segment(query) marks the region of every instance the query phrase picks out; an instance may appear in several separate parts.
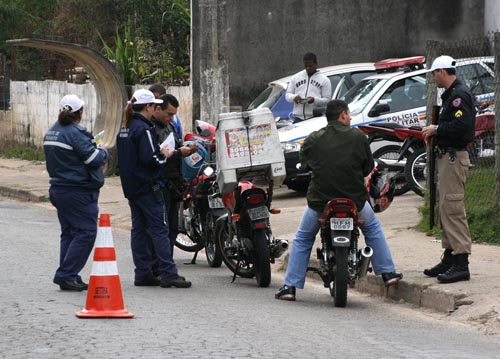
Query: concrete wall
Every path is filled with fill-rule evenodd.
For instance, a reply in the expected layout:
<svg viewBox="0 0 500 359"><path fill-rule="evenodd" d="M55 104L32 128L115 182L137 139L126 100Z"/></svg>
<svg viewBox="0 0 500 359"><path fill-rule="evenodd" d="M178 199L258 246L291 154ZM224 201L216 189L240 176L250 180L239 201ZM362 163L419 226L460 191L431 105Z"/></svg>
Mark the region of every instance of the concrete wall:
<svg viewBox="0 0 500 359"><path fill-rule="evenodd" d="M295 73L303 67L302 57L305 52L311 51L317 54L320 67L351 62L376 61L384 58L424 54L426 40L458 39L484 33L484 0L313 0L252 0L234 0L226 2L230 93L231 106L238 105L246 106L265 86L269 81Z"/></svg>
<svg viewBox="0 0 500 359"><path fill-rule="evenodd" d="M30 144L39 147L43 145L43 137L48 128L57 120L60 99L66 94L72 93L78 95L86 104L84 108L84 114L81 124L92 132L94 127L96 115L96 93L92 84L79 85L58 81L29 81L25 82L14 81L10 82L11 95L11 111L0 111L0 149L5 142L12 141ZM184 132L191 130L191 93L189 87L184 87L170 87L166 91L177 97L181 105L177 111L183 123ZM116 120L121 122L121 117ZM143 86L136 86L135 89Z"/></svg>
<svg viewBox="0 0 500 359"><path fill-rule="evenodd" d="M484 21L485 19L484 30L486 32L500 31L500 2L497 0L485 0Z"/></svg>

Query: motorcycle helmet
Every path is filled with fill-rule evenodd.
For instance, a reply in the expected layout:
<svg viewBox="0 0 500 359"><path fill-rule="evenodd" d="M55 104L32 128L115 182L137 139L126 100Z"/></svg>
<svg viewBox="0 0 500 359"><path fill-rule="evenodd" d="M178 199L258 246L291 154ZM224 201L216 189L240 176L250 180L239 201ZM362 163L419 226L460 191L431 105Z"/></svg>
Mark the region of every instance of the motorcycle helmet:
<svg viewBox="0 0 500 359"><path fill-rule="evenodd" d="M391 173L383 172L376 170L372 172L367 184L368 196L369 202L374 211L374 212L378 213L382 212L389 207L394 197L395 186L395 182L394 177Z"/></svg>
<svg viewBox="0 0 500 359"><path fill-rule="evenodd" d="M204 163L208 162L208 152L204 146L200 143L197 143L198 147L198 151L182 159L182 171L184 178L189 179L189 180L194 178L201 174L200 171ZM183 145L187 146L194 143L193 141L186 141Z"/></svg>

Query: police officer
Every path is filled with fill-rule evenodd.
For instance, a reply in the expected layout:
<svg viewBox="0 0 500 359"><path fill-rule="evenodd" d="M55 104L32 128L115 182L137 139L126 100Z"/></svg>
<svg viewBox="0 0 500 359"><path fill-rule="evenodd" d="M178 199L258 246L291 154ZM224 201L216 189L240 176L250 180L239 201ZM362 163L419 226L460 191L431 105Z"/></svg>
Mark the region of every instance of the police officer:
<svg viewBox="0 0 500 359"><path fill-rule="evenodd" d="M471 252L471 239L464 204L465 183L470 164L469 156L466 147L474 139L475 123L475 114L474 99L470 91L456 76L456 62L451 56L440 56L434 60L431 69L437 87L446 89L442 95L442 108L439 118L438 125L431 125L424 128L423 133L426 139L434 135L437 148L437 156L436 165L438 177L440 222L442 233L442 246L444 250L441 262L431 268L424 270L424 274L431 277L436 277L440 283L450 283L470 279L470 274L468 266L468 257Z"/></svg>
<svg viewBox="0 0 500 359"><path fill-rule="evenodd" d="M58 120L44 136L44 148L46 159L46 165L50 178L49 199L56 209L61 228L60 245L60 256L59 267L56 271L53 281L62 290L80 291L88 289L88 285L82 281L79 273L84 267L93 247L97 232L98 203L99 189L104 185L104 176L102 168L108 157L108 151L102 147L97 147L93 136L83 127L79 125L83 114L84 101L75 95L66 95L61 99Z"/></svg>
<svg viewBox="0 0 500 359"><path fill-rule="evenodd" d="M165 181L165 204L168 215L170 243L172 252L178 231L178 213L179 203L183 198L183 189L182 158L188 156L197 150L196 146L182 146L182 140L175 129L173 122L179 106L178 100L172 94L164 94L156 97L164 102L160 104L155 104L155 111L152 120L155 125L155 131L158 136L160 144L164 142L171 133L175 143L175 149L172 155L168 160L162 172L162 177Z"/></svg>
<svg viewBox="0 0 500 359"><path fill-rule="evenodd" d="M192 284L183 277L178 275L177 268L173 260L163 196L164 183L160 175L161 167L165 165L167 159L171 154L166 147L160 150L151 118L153 114L155 105L164 102L155 98L152 92L141 88L135 92L125 108L125 119L124 124L117 137L118 160L123 191L131 209L132 222L131 237L131 246L135 269L135 277L134 286L152 286L188 288ZM158 261L160 278L155 276L152 269L153 263L153 247Z"/></svg>

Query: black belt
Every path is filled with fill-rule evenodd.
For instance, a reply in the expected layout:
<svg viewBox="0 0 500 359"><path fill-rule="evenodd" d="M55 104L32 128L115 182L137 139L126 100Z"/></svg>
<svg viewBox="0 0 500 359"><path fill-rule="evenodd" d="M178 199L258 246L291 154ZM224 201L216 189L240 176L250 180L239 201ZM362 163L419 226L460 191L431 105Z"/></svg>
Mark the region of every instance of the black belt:
<svg viewBox="0 0 500 359"><path fill-rule="evenodd" d="M460 147L449 147L437 146L438 152L443 153L453 152L466 151L467 149L467 147L466 146Z"/></svg>

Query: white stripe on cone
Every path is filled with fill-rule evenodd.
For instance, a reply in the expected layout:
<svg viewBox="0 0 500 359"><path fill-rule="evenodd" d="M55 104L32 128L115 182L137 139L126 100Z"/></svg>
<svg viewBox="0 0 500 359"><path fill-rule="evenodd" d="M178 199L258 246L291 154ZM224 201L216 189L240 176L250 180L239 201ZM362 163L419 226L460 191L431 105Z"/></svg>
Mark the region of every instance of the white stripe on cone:
<svg viewBox="0 0 500 359"><path fill-rule="evenodd" d="M94 261L92 265L91 276L103 276L118 275L118 270L116 261Z"/></svg>
<svg viewBox="0 0 500 359"><path fill-rule="evenodd" d="M114 244L112 234L111 227L98 227L97 239L96 244L96 248L101 248L114 247Z"/></svg>

